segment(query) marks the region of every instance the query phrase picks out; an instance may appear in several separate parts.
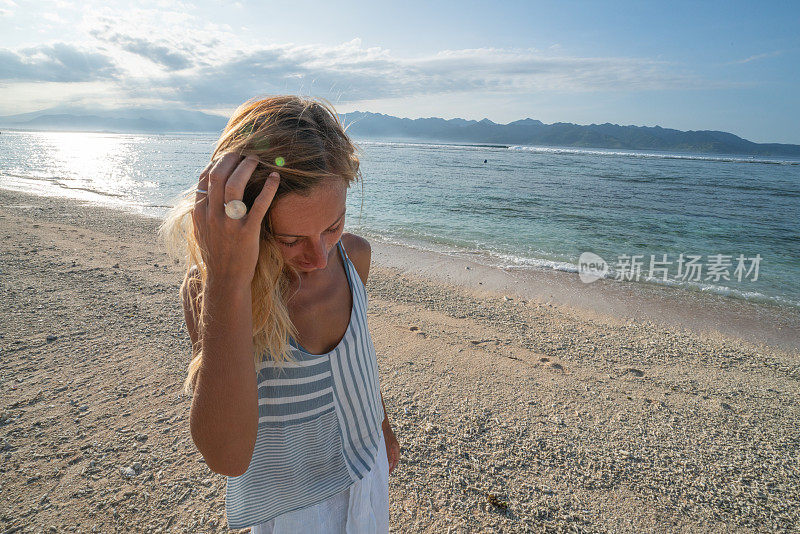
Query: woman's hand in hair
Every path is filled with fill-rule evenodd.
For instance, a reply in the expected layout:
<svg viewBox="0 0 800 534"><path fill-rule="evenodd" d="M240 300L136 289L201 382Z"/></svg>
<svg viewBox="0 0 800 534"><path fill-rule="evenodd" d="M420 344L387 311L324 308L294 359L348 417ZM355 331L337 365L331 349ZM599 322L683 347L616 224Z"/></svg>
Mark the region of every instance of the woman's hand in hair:
<svg viewBox="0 0 800 534"><path fill-rule="evenodd" d="M241 219L232 219L225 214L225 203L235 200L242 200L245 187L258 164L258 159L254 156L243 157L230 153L209 164L200 176L198 189L207 190L207 194L198 192L192 217L195 235L200 245L202 257L210 281L215 280L237 283L250 283L254 275L259 253L260 231L264 217L275 195L280 179L277 171L270 174L249 212Z"/></svg>

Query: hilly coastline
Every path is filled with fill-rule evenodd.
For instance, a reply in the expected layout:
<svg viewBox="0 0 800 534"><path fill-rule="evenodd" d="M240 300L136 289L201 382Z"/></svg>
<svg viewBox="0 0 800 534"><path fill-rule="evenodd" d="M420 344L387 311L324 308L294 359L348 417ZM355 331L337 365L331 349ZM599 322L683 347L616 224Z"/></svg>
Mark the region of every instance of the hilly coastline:
<svg viewBox="0 0 800 534"><path fill-rule="evenodd" d="M610 123L585 125L566 123L545 124L538 120L528 118L505 124L498 124L486 119L478 121L459 119L446 120L439 118L407 119L369 112L354 112L343 115L344 123L349 125L348 132L356 136L371 138L392 138L408 140L419 140L508 145L520 145L639 150L656 150L676 152L691 152L793 157L800 156L800 145L772 143L755 143L726 132L716 131L683 131L661 127L625 126Z"/></svg>
<svg viewBox="0 0 800 534"><path fill-rule="evenodd" d="M488 119L477 120L430 118L408 119L377 113L355 111L340 115L349 133L357 138L468 144L517 145L704 153L758 156L800 157L800 145L773 143L756 143L726 132L709 130L683 131L669 128L610 124L581 125L561 122L550 124L528 118L500 125ZM109 110L86 110L75 108L52 108L37 112L0 117L0 128L19 130L118 132L123 133L217 133L223 129L227 121L225 116L187 110L128 108Z"/></svg>

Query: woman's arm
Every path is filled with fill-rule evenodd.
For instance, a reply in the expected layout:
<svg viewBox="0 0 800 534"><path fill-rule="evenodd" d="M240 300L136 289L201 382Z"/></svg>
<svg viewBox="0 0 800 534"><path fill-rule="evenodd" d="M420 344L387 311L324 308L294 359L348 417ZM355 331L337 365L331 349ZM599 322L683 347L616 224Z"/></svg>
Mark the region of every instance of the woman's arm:
<svg viewBox="0 0 800 534"><path fill-rule="evenodd" d="M238 476L245 472L251 460L257 433L258 405L253 356L250 288L232 286L210 279L203 290L204 307L203 311L204 327L202 332L198 327L198 310L194 304L199 288L196 278L187 278L181 290L185 317L195 355L202 338L203 354L202 364L195 379L190 415L190 429L193 440L211 470L229 476Z"/></svg>
<svg viewBox="0 0 800 534"><path fill-rule="evenodd" d="M382 426L384 429L389 428L390 430L391 426L389 422L388 416L385 405L382 395L382 391L381 394L381 399L384 412L385 416L383 422L382 421Z"/></svg>
<svg viewBox="0 0 800 534"><path fill-rule="evenodd" d="M190 414L190 430L194 442L210 469L221 474L236 476L243 474L249 466L255 446L258 428L258 400L252 336L252 314L251 285L258 259L260 232L264 217L275 194L280 178L276 171L270 174L246 216L241 219L233 219L226 214L225 203L243 198L244 187L258 164L258 159L250 156L243 159L238 154L228 153L212 163L201 173L192 216L195 236L200 246L207 275L202 292L202 317L198 317L193 305L185 306L188 326L194 329L193 344L199 343L202 353L202 361L194 379L194 391ZM188 284L184 302L197 296L198 284Z"/></svg>

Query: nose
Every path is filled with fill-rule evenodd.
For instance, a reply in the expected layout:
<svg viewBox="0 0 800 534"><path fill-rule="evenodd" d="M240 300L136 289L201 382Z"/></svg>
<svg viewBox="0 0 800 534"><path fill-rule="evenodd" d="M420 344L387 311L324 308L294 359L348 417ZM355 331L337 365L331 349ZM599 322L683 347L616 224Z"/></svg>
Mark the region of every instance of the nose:
<svg viewBox="0 0 800 534"><path fill-rule="evenodd" d="M308 262L316 269L324 269L327 264L328 255L326 249L324 239L320 239L311 245L311 257Z"/></svg>

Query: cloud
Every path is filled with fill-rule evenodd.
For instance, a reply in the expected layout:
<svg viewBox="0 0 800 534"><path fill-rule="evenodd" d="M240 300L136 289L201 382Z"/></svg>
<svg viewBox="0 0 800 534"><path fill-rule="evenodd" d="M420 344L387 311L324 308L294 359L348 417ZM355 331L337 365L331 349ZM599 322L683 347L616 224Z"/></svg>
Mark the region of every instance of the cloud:
<svg viewBox="0 0 800 534"><path fill-rule="evenodd" d="M589 91L682 89L701 86L704 82L692 75L678 72L674 65L647 59L574 57L565 56L557 50L544 52L530 49L481 48L443 51L420 57L398 57L382 47L364 47L358 38L334 46L283 44L250 47L218 28L177 26L182 33L153 39L142 33L131 20L120 21L103 14L91 20L86 32L94 38L94 51L84 51L63 43L16 51L0 51L0 80L81 81L107 79L132 98L158 99L186 107L209 108L232 107L251 97L264 94L291 93L323 97L338 103L371 100L421 97L444 97L457 94L530 94L538 92L585 92ZM165 15L177 21L186 14Z"/></svg>
<svg viewBox="0 0 800 534"><path fill-rule="evenodd" d="M5 8L14 8L19 6L12 0L0 0L0 17L9 17L14 16L14 10Z"/></svg>
<svg viewBox="0 0 800 534"><path fill-rule="evenodd" d="M476 92L522 93L540 91L654 90L697 86L703 82L690 75L674 72L670 64L644 59L618 58L582 58L557 56L536 51L486 48L442 51L433 55L416 58L396 58L387 49L362 47L359 38L336 46L278 45L237 52L227 59L211 61L193 71L154 80L141 80L131 85L134 91L146 90L154 85L173 90L174 97L196 106L234 105L249 97L259 94L286 92L323 96L337 102Z"/></svg>
<svg viewBox="0 0 800 534"><path fill-rule="evenodd" d="M216 48L221 42L220 38L231 38L230 34L221 31L212 24L206 23L185 12L170 10L135 9L125 13L124 17L117 16L109 9L103 9L85 16L82 22L82 27L86 34L95 39L96 46L110 49L117 57L120 64L129 67L134 63L128 53L144 59L154 66L169 72L182 70L218 62L222 56Z"/></svg>
<svg viewBox="0 0 800 534"><path fill-rule="evenodd" d="M42 19L53 23L60 24L64 24L67 22L60 15L54 12L46 12L41 15Z"/></svg>
<svg viewBox="0 0 800 534"><path fill-rule="evenodd" d="M687 83L694 83L691 76L673 72L669 64L646 59L626 58L595 58L569 57L542 53L534 50L483 49L445 50L433 56L412 62L414 69L429 80L437 80L447 86L457 87L466 84L500 89L507 88L509 92L547 90L576 92L628 88L634 86L639 89L658 89L685 87Z"/></svg>
<svg viewBox="0 0 800 534"><path fill-rule="evenodd" d="M192 9L132 9L121 15L107 7L86 14L82 22L83 31L94 39L95 46L115 59L117 68L127 73L119 78L119 85L136 98L164 97L173 103L199 107L237 106L243 100L259 94L296 93L324 97L337 102L461 94L527 94L540 91L578 92L620 90L660 90L703 86L705 82L693 75L681 72L675 65L642 58L590 57L569 57L559 47L541 51L529 49L487 48L449 50L418 57L401 57L382 47L364 47L358 38L337 45L257 44L243 41L241 35L192 15Z"/></svg>
<svg viewBox="0 0 800 534"><path fill-rule="evenodd" d="M110 57L98 52L85 50L73 45L62 43L56 43L13 51L6 49L0 49L0 81L82 82L105 79L114 79L119 75L119 71Z"/></svg>
<svg viewBox="0 0 800 534"><path fill-rule="evenodd" d="M93 32L94 36L107 42L117 44L121 49L145 58L156 64L164 67L168 70L181 70L193 66L193 61L186 55L178 51L173 49L165 43L160 43L152 42L144 38L130 36L117 33L109 35L104 35L100 32Z"/></svg>
<svg viewBox="0 0 800 534"><path fill-rule="evenodd" d="M743 64L771 57L778 56L784 52L781 50L771 52L753 55L743 59L730 62L727 64Z"/></svg>

